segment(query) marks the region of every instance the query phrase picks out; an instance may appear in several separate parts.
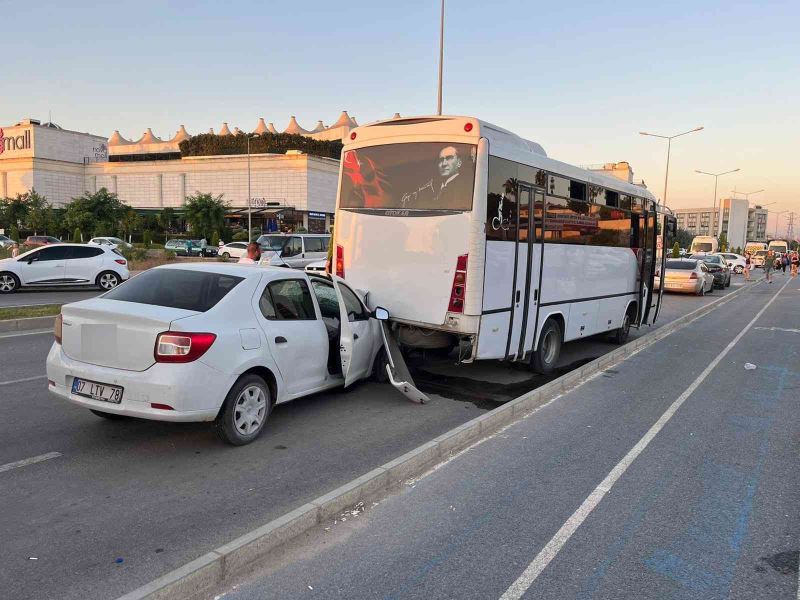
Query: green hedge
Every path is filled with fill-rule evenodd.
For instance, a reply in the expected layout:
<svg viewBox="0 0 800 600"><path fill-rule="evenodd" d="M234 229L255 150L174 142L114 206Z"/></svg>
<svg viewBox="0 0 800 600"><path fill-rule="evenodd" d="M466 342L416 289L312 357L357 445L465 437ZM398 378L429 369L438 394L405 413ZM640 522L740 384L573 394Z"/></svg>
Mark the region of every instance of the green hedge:
<svg viewBox="0 0 800 600"><path fill-rule="evenodd" d="M251 154L271 153L276 154L284 154L289 150L299 150L309 155L339 159L343 145L340 141L317 140L303 135L282 133L276 134L265 133L259 136L251 136L250 147ZM247 136L243 134L221 136L214 134L199 134L179 144L182 157L196 156L234 155L247 153Z"/></svg>

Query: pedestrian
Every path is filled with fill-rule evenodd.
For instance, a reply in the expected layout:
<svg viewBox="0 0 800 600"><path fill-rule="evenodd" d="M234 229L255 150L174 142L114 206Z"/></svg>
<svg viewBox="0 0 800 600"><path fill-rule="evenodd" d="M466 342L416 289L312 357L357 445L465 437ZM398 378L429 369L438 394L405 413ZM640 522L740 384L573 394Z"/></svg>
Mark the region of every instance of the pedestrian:
<svg viewBox="0 0 800 600"><path fill-rule="evenodd" d="M792 278L796 278L798 274L798 269L800 266L800 256L797 251L792 253L791 260L791 274Z"/></svg>
<svg viewBox="0 0 800 600"><path fill-rule="evenodd" d="M788 253L784 253L781 257L782 272L785 273L786 269L789 264L789 260Z"/></svg>
<svg viewBox="0 0 800 600"><path fill-rule="evenodd" d="M218 243L218 250L221 252L225 244L223 240L221 238Z"/></svg>
<svg viewBox="0 0 800 600"><path fill-rule="evenodd" d="M751 255L748 251L745 255L745 265L743 270L745 283L746 282L750 281L751 258Z"/></svg>
<svg viewBox="0 0 800 600"><path fill-rule="evenodd" d="M769 284L773 283L772 278L772 272L775 266L775 254L773 250L769 250L765 258L764 263L764 267L766 278Z"/></svg>
<svg viewBox="0 0 800 600"><path fill-rule="evenodd" d="M261 257L260 246L257 242L250 242L247 246L247 254L241 257L238 262L241 264L254 264L258 263Z"/></svg>
<svg viewBox="0 0 800 600"><path fill-rule="evenodd" d="M20 252L19 247L19 245L16 241L12 246L11 255L12 259L18 257Z"/></svg>

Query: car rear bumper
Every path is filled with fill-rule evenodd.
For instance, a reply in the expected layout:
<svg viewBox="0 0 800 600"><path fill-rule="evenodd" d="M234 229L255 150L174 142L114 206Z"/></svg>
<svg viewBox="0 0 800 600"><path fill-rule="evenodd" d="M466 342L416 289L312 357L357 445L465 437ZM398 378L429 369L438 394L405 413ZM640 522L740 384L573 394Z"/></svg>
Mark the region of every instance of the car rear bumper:
<svg viewBox="0 0 800 600"><path fill-rule="evenodd" d="M48 390L58 397L82 407L120 415L170 422L210 421L215 419L228 392L235 381L212 367L199 361L185 364L155 364L147 370L139 372L98 366L73 360L64 354L61 345L54 343L47 357ZM122 403L116 404L84 397L71 393L73 380L77 377L91 381L123 387ZM153 403L171 406L173 410L153 408Z"/></svg>
<svg viewBox="0 0 800 600"><path fill-rule="evenodd" d="M702 280L672 280L668 279L665 281L664 292L671 292L699 293L700 289L703 284ZM660 281L656 280L655 289L659 289Z"/></svg>

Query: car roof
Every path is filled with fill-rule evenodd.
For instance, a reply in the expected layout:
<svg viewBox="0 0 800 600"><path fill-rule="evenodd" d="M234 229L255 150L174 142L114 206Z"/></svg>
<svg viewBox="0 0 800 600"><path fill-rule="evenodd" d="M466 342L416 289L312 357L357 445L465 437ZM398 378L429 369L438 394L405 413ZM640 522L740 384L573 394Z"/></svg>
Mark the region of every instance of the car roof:
<svg viewBox="0 0 800 600"><path fill-rule="evenodd" d="M222 263L183 263L181 264L168 264L155 267L155 269L165 269L199 271L228 275L245 278L258 277L266 275L270 279L284 279L291 278L308 279L304 271L280 267L264 266L256 264Z"/></svg>

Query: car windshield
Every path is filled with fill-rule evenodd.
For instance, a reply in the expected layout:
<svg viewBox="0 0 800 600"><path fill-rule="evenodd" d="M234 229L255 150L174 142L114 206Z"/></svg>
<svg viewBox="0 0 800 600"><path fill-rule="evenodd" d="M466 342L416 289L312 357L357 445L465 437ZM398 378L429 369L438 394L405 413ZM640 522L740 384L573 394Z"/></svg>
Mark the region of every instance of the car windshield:
<svg viewBox="0 0 800 600"><path fill-rule="evenodd" d="M696 261L680 261L668 260L666 263L666 268L669 269L690 270L694 270L697 264Z"/></svg>
<svg viewBox="0 0 800 600"><path fill-rule="evenodd" d="M721 264L723 261L721 257L716 255L708 255L703 258L704 262L708 263Z"/></svg>
<svg viewBox="0 0 800 600"><path fill-rule="evenodd" d="M264 249L275 251L280 251L282 248L287 238L286 236L276 235L263 235L258 238L257 243Z"/></svg>
<svg viewBox="0 0 800 600"><path fill-rule="evenodd" d="M766 256L768 253L768 251L764 250L760 250L756 252L755 256Z"/></svg>
<svg viewBox="0 0 800 600"><path fill-rule="evenodd" d="M125 242L119 238L112 237L110 238L106 238L110 241L116 244L124 244Z"/></svg>
<svg viewBox="0 0 800 600"><path fill-rule="evenodd" d="M103 296L107 299L153 305L201 312L205 312L213 307L244 279L243 278L219 273L177 269L153 269L144 272Z"/></svg>

